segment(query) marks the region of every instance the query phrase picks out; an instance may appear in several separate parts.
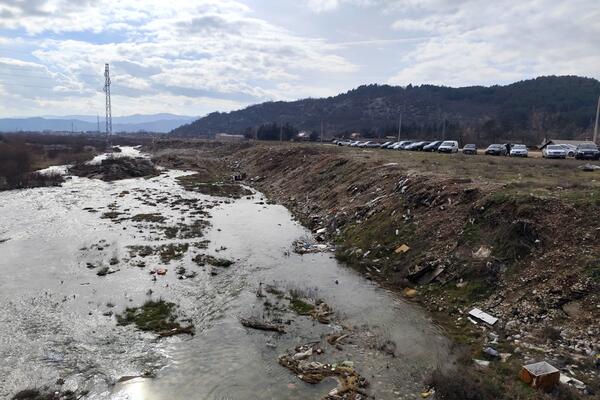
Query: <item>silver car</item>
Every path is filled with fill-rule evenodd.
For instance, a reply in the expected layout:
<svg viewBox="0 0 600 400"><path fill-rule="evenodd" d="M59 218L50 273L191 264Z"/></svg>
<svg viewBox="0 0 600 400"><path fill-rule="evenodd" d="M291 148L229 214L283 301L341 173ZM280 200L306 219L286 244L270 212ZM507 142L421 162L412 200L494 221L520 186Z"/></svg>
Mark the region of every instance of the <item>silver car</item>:
<svg viewBox="0 0 600 400"><path fill-rule="evenodd" d="M563 146L559 145L548 145L543 149L542 154L543 158L553 158L566 159L567 155L567 152Z"/></svg>
<svg viewBox="0 0 600 400"><path fill-rule="evenodd" d="M508 154L512 157L528 157L528 150L526 146L522 144L515 144L511 146L510 154Z"/></svg>

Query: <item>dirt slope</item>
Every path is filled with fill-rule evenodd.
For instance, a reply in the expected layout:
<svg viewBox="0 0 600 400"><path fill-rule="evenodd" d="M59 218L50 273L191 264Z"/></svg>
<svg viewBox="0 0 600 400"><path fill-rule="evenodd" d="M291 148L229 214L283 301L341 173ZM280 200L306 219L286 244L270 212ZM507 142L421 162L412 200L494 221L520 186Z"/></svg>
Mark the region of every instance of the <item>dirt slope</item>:
<svg viewBox="0 0 600 400"><path fill-rule="evenodd" d="M489 368L492 380L511 398L533 398L538 395L518 384L516 376L523 363L545 360L560 368L563 373L583 381L586 387L580 394L598 394L600 337L600 205L600 177L595 173L581 172L576 161L519 160L478 156L447 155L339 148L328 145L290 145L284 144L222 145L194 142L194 146L177 144L187 149L179 164L201 170L218 165L219 175L241 170L248 175L247 183L263 191L272 199L285 205L305 224L336 245L336 257L389 288L402 292L427 307L465 350L465 363L472 365L472 359L485 359L484 346L510 355L506 363L494 360ZM475 306L499 318L499 322L492 328L469 323L466 313ZM176 152L162 150L160 158L167 159Z"/></svg>

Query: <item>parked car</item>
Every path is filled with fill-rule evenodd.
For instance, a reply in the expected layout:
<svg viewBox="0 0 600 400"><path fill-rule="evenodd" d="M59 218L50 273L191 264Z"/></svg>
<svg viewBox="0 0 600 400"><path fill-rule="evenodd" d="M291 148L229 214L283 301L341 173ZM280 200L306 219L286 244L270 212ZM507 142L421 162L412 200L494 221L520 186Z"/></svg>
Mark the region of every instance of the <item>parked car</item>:
<svg viewBox="0 0 600 400"><path fill-rule="evenodd" d="M507 154L507 150L505 145L501 144L492 144L488 146L488 147L485 151L485 155L505 156Z"/></svg>
<svg viewBox="0 0 600 400"><path fill-rule="evenodd" d="M354 141L352 142L351 142L349 146L352 147L356 147L360 144L362 143L359 141Z"/></svg>
<svg viewBox="0 0 600 400"><path fill-rule="evenodd" d="M337 140L337 145L340 146L347 146L351 145L352 142L351 141L343 140L339 140L338 142Z"/></svg>
<svg viewBox="0 0 600 400"><path fill-rule="evenodd" d="M379 144L380 149L381 148L388 148L386 147L394 142L389 141L381 144Z"/></svg>
<svg viewBox="0 0 600 400"><path fill-rule="evenodd" d="M422 151L424 146L428 145L431 142L427 141L419 141L413 143L406 147L408 148L405 149L412 151Z"/></svg>
<svg viewBox="0 0 600 400"><path fill-rule="evenodd" d="M566 151L567 158L568 157L575 157L576 155L577 150L577 146L569 144L560 144Z"/></svg>
<svg viewBox="0 0 600 400"><path fill-rule="evenodd" d="M407 150L409 146L416 142L413 140L406 140L408 141L404 141L399 147L399 150Z"/></svg>
<svg viewBox="0 0 600 400"><path fill-rule="evenodd" d="M394 145L395 147L398 143L399 145L399 142L392 142L392 143L386 146L385 148L390 149L394 148Z"/></svg>
<svg viewBox="0 0 600 400"><path fill-rule="evenodd" d="M438 148L438 152L443 153L454 153L458 152L458 142L456 141L445 141L441 143L441 144Z"/></svg>
<svg viewBox="0 0 600 400"><path fill-rule="evenodd" d="M508 154L512 157L528 157L528 150L526 146L522 144L515 144L511 146L510 154Z"/></svg>
<svg viewBox="0 0 600 400"><path fill-rule="evenodd" d="M393 148L393 149L397 150L401 150L402 148L402 146L404 146L413 142L412 140L405 140L397 143Z"/></svg>
<svg viewBox="0 0 600 400"><path fill-rule="evenodd" d="M463 147L462 152L463 154L470 155L477 155L478 151L477 146L474 144L467 144Z"/></svg>
<svg viewBox="0 0 600 400"><path fill-rule="evenodd" d="M428 144L429 145L424 146L422 150L425 151L436 152L442 143L442 141L434 141Z"/></svg>
<svg viewBox="0 0 600 400"><path fill-rule="evenodd" d="M567 151L563 146L559 145L548 145L543 149L542 154L543 158L555 158L566 159L567 157Z"/></svg>
<svg viewBox="0 0 600 400"><path fill-rule="evenodd" d="M576 152L575 154L575 158L580 160L584 159L588 159L599 160L600 158L600 152L596 144L592 143L585 143L577 146Z"/></svg>

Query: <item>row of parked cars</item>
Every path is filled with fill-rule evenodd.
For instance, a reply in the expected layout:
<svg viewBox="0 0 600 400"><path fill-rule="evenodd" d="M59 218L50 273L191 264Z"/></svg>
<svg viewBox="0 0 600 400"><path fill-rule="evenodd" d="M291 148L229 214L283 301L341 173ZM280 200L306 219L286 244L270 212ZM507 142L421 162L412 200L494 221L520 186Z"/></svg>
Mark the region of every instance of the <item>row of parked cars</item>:
<svg viewBox="0 0 600 400"><path fill-rule="evenodd" d="M380 143L372 141L357 141L339 140L334 142L340 146L344 146L364 148L377 148L398 150L419 151L424 151L446 153L457 153L459 149L458 141L423 141L407 140L396 142L389 141L384 143ZM545 158L559 158L564 159L568 157L573 157L577 159L585 159L600 160L600 151L594 143L583 143L577 146L565 144L555 145L547 145L543 150L541 155ZM529 157L529 152L527 146L522 144L491 144L484 151L485 155L520 157ZM466 144L462 149L462 153L468 155L476 155L480 152L475 144Z"/></svg>
<svg viewBox="0 0 600 400"><path fill-rule="evenodd" d="M459 149L458 141L421 141L407 140L395 142L391 141L380 143L369 141L346 141L343 140L335 142L340 146L344 146L364 148L379 148L397 150L422 151L456 153Z"/></svg>
<svg viewBox="0 0 600 400"><path fill-rule="evenodd" d="M595 143L583 143L576 146L566 144L558 145L549 145L544 148L541 155L545 158L556 158L565 159L568 157L573 157L582 160L600 160L600 151Z"/></svg>

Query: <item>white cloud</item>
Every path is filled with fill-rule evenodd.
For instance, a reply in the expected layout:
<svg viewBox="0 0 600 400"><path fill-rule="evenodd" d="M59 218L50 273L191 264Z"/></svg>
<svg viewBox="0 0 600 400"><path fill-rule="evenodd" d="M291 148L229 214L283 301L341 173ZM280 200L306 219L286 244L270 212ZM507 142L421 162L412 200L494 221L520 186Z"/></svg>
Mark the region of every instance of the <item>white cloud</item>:
<svg viewBox="0 0 600 400"><path fill-rule="evenodd" d="M577 0L568 3L549 0L537 0L518 4L508 0L491 3L468 1L457 3L438 1L428 5L424 16L399 18L392 26L398 31L424 31L430 36L418 44L402 58L404 66L388 81L393 84L428 83L458 85L507 83L515 80L550 74L578 74L598 77L597 67L600 63L597 40L600 35L600 10L594 1Z"/></svg>
<svg viewBox="0 0 600 400"><path fill-rule="evenodd" d="M0 0L0 114L59 114L61 109L93 114L103 109L102 92L104 63L110 62L116 115L149 112L156 110L197 115L216 110L229 110L262 101L331 95L365 83L468 85L506 83L543 74L573 74L600 77L599 65L600 9L594 0L573 0L569 2L534 0L518 3L508 0L489 3L473 0L284 0L277 2L235 0L118 0Z"/></svg>
<svg viewBox="0 0 600 400"><path fill-rule="evenodd" d="M280 90L280 84L296 81L311 73L329 74L352 73L357 67L334 52L336 48L319 39L305 38L252 15L252 11L244 4L230 0L206 0L193 2L174 0L168 2L153 0L142 3L130 0L107 4L91 5L86 2L73 3L60 0L51 0L31 7L1 6L20 18L0 18L0 27L25 29L31 36L26 39L36 48L32 53L42 65L47 65L53 71L60 71L68 80L70 85L62 84L52 91L62 93L66 90L82 88L82 93L96 92L103 84L102 70L105 62L112 64L113 94L139 99L149 97L158 103L169 104L162 100L165 95L175 100L198 97L218 99L236 103L238 107L249 103L273 99L288 98L289 93ZM76 39L49 39L56 31L71 36L68 32L98 33L100 37L117 35L115 40L108 43L99 42L93 34L90 40ZM136 109L124 112L143 112L144 102L136 102ZM27 97L27 90L18 90L13 96ZM192 101L180 106L189 106L196 103ZM43 106L39 96L33 97ZM56 78L48 74L47 79ZM57 99L53 94L49 99ZM64 101L72 100L65 96Z"/></svg>

